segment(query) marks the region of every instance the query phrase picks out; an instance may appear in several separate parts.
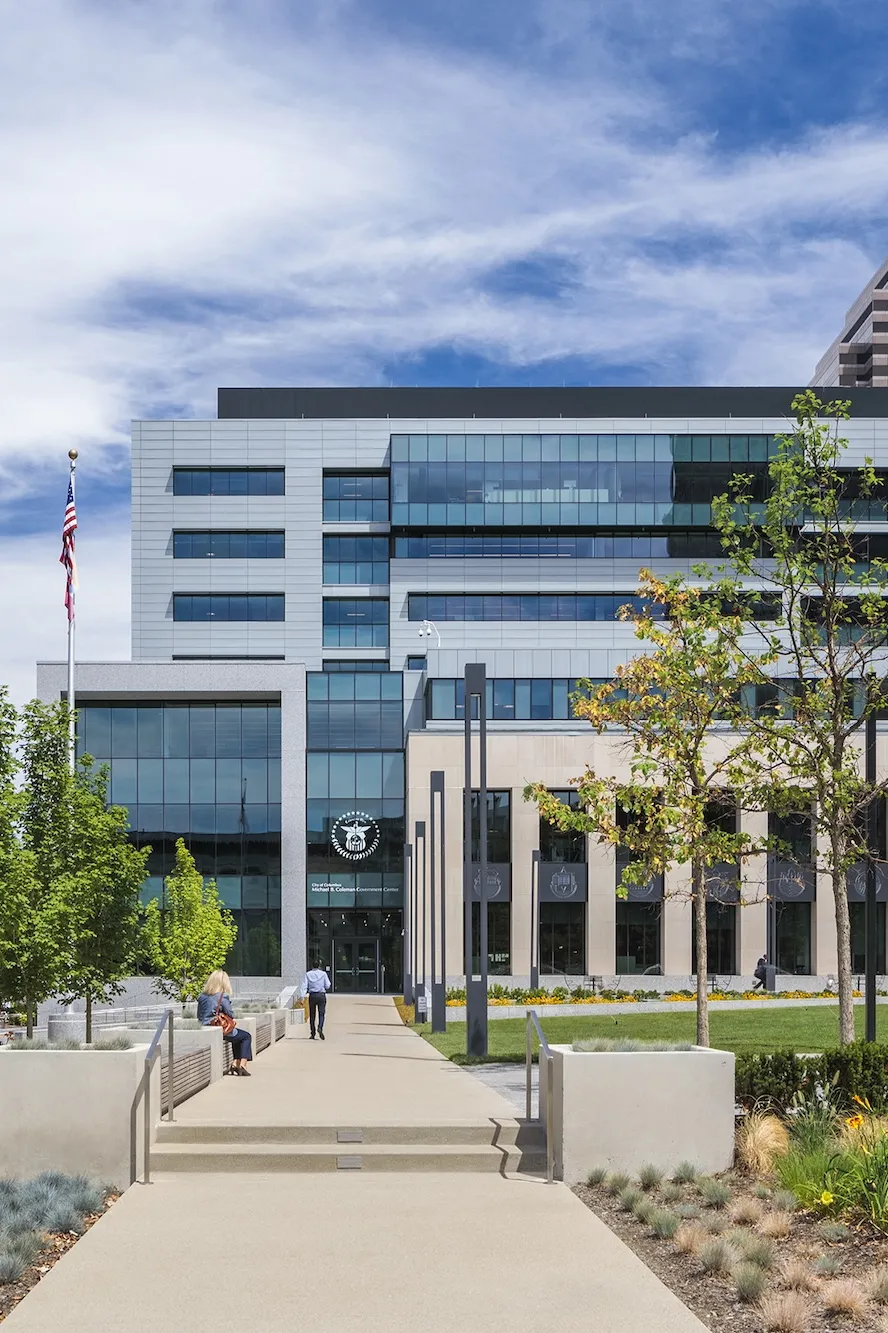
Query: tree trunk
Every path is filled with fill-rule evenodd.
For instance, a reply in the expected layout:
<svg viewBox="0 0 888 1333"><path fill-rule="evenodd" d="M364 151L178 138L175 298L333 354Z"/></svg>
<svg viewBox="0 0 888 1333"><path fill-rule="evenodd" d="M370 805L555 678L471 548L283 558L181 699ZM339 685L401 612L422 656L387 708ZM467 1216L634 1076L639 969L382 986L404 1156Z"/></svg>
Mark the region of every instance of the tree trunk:
<svg viewBox="0 0 888 1333"><path fill-rule="evenodd" d="M87 994L85 1001L85 1040L86 1044L91 1044L92 1040L93 1016L93 1004L91 995Z"/></svg>
<svg viewBox="0 0 888 1333"><path fill-rule="evenodd" d="M692 862L692 875L696 956L697 1005L696 1041L699 1046L708 1047L710 1043L707 980L708 967L707 944L706 897L705 866L698 858Z"/></svg>
<svg viewBox="0 0 888 1333"><path fill-rule="evenodd" d="M25 1000L26 1026L26 1035L28 1039L32 1039L34 1032L34 1007L30 995L26 995Z"/></svg>
<svg viewBox="0 0 888 1333"><path fill-rule="evenodd" d="M837 942L837 974L839 1005L839 1038L841 1046L849 1044L856 1038L851 960L850 918L845 873L839 869L838 850L835 838L832 842L832 855L833 861L832 880L835 903L835 911Z"/></svg>

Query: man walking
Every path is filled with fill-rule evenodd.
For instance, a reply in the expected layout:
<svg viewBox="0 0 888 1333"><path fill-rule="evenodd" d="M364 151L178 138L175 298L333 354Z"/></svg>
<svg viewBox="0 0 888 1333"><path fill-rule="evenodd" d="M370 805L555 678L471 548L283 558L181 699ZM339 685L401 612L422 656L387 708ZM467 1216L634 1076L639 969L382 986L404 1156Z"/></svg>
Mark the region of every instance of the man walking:
<svg viewBox="0 0 888 1333"><path fill-rule="evenodd" d="M310 1039L315 1040L316 1032L321 1041L325 1040L324 1030L327 993L331 988L331 982L327 972L320 960L316 960L311 968L306 973L300 991L300 997L304 999L307 994L309 1001Z"/></svg>
<svg viewBox="0 0 888 1333"><path fill-rule="evenodd" d="M767 975L766 971L767 963L767 956L763 955L758 961L753 974L756 979L756 982L752 989L756 990L760 988L764 989Z"/></svg>

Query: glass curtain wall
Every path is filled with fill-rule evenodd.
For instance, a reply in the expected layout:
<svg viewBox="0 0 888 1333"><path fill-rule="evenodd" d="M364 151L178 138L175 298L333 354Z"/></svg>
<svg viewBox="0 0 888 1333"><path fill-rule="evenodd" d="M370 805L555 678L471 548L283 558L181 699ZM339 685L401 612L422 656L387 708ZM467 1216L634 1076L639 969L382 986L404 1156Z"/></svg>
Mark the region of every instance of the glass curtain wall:
<svg viewBox="0 0 888 1333"><path fill-rule="evenodd" d="M152 847L142 899L163 898L165 878L174 867L176 839L183 837L202 875L216 880L222 902L233 912L239 936L226 968L237 975L278 977L281 969L281 747L280 706L274 703L82 704L78 719L78 752L109 766L111 800L128 808L134 843Z"/></svg>
<svg viewBox="0 0 888 1333"><path fill-rule="evenodd" d="M539 907L539 927L540 975L586 975L586 903L540 902ZM578 831L563 831L547 820L540 819L539 846L541 863L582 864L586 862L586 836ZM553 792L561 802L573 809L579 809L579 797L576 790L568 789Z"/></svg>

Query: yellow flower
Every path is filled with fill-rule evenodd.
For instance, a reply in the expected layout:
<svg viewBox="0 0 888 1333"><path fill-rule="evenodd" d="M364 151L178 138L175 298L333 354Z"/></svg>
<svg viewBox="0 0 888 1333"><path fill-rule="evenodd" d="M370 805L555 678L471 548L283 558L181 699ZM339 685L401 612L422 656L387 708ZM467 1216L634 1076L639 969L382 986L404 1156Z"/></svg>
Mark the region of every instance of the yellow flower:
<svg viewBox="0 0 888 1333"><path fill-rule="evenodd" d="M834 1197L832 1193L827 1190L824 1190L820 1197L820 1202L825 1206L831 1205L834 1201Z"/></svg>
<svg viewBox="0 0 888 1333"><path fill-rule="evenodd" d="M864 1118L862 1114L857 1114L846 1119L846 1125L852 1129L857 1129L864 1124Z"/></svg>

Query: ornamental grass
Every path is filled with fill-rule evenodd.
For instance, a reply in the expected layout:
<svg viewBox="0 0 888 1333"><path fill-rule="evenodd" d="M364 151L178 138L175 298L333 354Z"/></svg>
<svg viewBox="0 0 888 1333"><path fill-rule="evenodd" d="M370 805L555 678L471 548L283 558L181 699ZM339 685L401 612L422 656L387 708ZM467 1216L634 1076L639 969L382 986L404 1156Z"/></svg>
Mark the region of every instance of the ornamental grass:
<svg viewBox="0 0 888 1333"><path fill-rule="evenodd" d="M858 1319L862 1319L868 1311L869 1302L866 1290L858 1281L852 1278L841 1278L825 1283L820 1293L820 1301L828 1314Z"/></svg>
<svg viewBox="0 0 888 1333"><path fill-rule="evenodd" d="M775 1211L765 1215L758 1224L758 1228L762 1236L772 1239L783 1239L790 1234L792 1225L791 1214L784 1211Z"/></svg>
<svg viewBox="0 0 888 1333"><path fill-rule="evenodd" d="M781 1283L788 1288L794 1290L808 1292L818 1289L820 1284L817 1276L808 1264L799 1259L790 1259L783 1264L779 1275Z"/></svg>
<svg viewBox="0 0 888 1333"><path fill-rule="evenodd" d="M810 1298L798 1291L789 1291L769 1294L763 1298L760 1307L763 1327L767 1333L807 1333L816 1308Z"/></svg>
<svg viewBox="0 0 888 1333"><path fill-rule="evenodd" d="M759 1301L767 1285L767 1277L763 1270L755 1264L750 1262L743 1262L736 1267L732 1274L732 1279L736 1293L740 1300L749 1303Z"/></svg>
<svg viewBox="0 0 888 1333"><path fill-rule="evenodd" d="M790 1137L786 1124L771 1112L752 1112L744 1118L737 1130L735 1141L737 1159L741 1167L753 1176L760 1177L770 1175L774 1168L775 1160L789 1151Z"/></svg>

